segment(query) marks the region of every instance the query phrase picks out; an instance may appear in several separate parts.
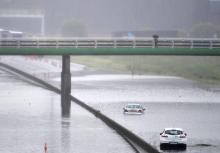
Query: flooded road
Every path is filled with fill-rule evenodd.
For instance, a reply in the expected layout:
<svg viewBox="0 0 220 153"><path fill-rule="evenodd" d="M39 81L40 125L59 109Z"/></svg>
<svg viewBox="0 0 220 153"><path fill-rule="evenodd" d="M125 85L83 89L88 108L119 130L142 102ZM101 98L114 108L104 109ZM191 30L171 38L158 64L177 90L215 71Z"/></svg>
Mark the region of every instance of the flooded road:
<svg viewBox="0 0 220 153"><path fill-rule="evenodd" d="M208 104L200 103L202 104L194 103L142 103L146 110L144 114L124 114L122 109L126 103L122 102L120 103L113 103L105 104L101 103L97 104L93 104L94 107L99 108L103 112L132 131L141 137L148 142L155 146L159 149L159 133L162 132L163 128L170 127L180 127L184 129L187 133L188 141L188 147L186 151L180 151L178 152L193 153L218 153L220 149L220 136L219 132L220 126L220 117L219 113L220 109L220 104L212 103L214 104Z"/></svg>
<svg viewBox="0 0 220 153"><path fill-rule="evenodd" d="M0 105L1 103L0 112L0 152L5 153L22 153L27 152L40 153L44 152L44 143L47 143L48 147L48 153L88 153L92 152L97 153L108 153L106 152L116 153L123 152L130 153L134 152L128 144L116 133L95 117L83 109L72 103L71 118L67 119L61 117L60 102L60 96L54 93L38 87L26 83L14 76L1 71L0 72Z"/></svg>
<svg viewBox="0 0 220 153"><path fill-rule="evenodd" d="M159 134L165 127L181 127L188 133L188 147L186 151L179 151L173 150L164 152L205 153L218 153L220 149L220 135L219 131L220 127L220 86L216 85L207 85L177 77L169 76L149 76L101 74L92 75L76 76L72 77L72 95L76 97L99 110L138 135L159 149ZM0 100L1 104L0 111L0 129L2 132L0 134L0 152L38 152L42 152L44 143L47 142L50 152L81 153L96 152L101 153L105 152L112 153L133 152L129 146L113 131L107 127L98 119L76 105L72 104L71 119L62 119L60 111L60 96L38 87L33 86L20 80L12 75L1 72L0 79ZM123 114L122 109L128 103L137 103L144 104L146 111L143 115L132 114ZM61 78L54 78L52 82L58 84Z"/></svg>
<svg viewBox="0 0 220 153"><path fill-rule="evenodd" d="M162 76L138 76L116 75L92 75L94 76L76 77L72 77L72 94L88 103L94 107L129 129L159 149L159 133L162 132L163 128L170 127L179 127L184 129L188 135L188 147L186 151L178 151L178 152L195 153L218 153L220 149L220 136L219 132L220 126L220 87L213 85L211 86L202 84L176 77ZM123 107L128 103L140 103L145 106L146 111L143 115L131 114L123 114ZM172 152L177 152L176 150Z"/></svg>

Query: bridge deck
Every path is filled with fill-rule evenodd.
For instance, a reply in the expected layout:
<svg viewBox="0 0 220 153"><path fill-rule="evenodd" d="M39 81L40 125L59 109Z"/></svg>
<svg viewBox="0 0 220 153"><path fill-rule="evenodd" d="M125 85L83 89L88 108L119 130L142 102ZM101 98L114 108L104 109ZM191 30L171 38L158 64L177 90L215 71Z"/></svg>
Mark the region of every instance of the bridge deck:
<svg viewBox="0 0 220 153"><path fill-rule="evenodd" d="M79 39L73 38L27 38L20 39L0 39L0 55L62 55L66 54L73 55L209 55L213 55L220 56L220 39L169 39L161 38L156 42L151 38L146 39L142 38L133 39L125 38L88 38L83 38Z"/></svg>

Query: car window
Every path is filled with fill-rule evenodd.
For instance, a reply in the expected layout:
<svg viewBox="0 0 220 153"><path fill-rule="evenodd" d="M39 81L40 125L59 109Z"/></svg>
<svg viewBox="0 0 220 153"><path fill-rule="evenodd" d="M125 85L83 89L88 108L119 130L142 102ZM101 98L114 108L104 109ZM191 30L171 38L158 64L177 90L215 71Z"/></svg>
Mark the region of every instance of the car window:
<svg viewBox="0 0 220 153"><path fill-rule="evenodd" d="M129 108L132 108L132 105L128 105L125 107Z"/></svg>
<svg viewBox="0 0 220 153"><path fill-rule="evenodd" d="M132 109L138 108L138 109L143 107L140 105L127 105L126 108L134 108Z"/></svg>
<svg viewBox="0 0 220 153"><path fill-rule="evenodd" d="M165 134L174 135L179 135L183 134L183 132L179 130L167 130L166 129Z"/></svg>
<svg viewBox="0 0 220 153"><path fill-rule="evenodd" d="M127 105L127 108L135 108L137 106L135 105Z"/></svg>
<svg viewBox="0 0 220 153"><path fill-rule="evenodd" d="M137 108L141 108L141 106L139 105L134 106Z"/></svg>

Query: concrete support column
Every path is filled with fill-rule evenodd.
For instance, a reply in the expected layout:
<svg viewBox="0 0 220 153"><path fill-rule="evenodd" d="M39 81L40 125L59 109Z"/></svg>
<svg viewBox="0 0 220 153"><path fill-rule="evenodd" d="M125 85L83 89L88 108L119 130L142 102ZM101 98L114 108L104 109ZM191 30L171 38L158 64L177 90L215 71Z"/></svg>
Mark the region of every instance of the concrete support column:
<svg viewBox="0 0 220 153"><path fill-rule="evenodd" d="M65 117L70 117L71 105L71 101L70 97L71 91L71 81L70 64L70 55L62 55L62 65L61 82L61 102L62 116Z"/></svg>

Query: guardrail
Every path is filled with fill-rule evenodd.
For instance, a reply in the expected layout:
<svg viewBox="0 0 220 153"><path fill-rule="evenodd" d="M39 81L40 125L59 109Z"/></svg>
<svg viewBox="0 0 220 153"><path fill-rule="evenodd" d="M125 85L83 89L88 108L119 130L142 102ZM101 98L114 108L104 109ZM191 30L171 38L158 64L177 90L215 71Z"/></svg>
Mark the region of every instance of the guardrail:
<svg viewBox="0 0 220 153"><path fill-rule="evenodd" d="M163 48L211 48L209 49L216 48L220 48L220 39L198 39L178 38L180 39L174 38L176 39L170 38L160 38L158 39L156 45L158 46L155 46L155 40L151 38L134 38L136 39L130 38L24 38L20 39L0 39L0 48L14 47L17 48L72 48L156 48L154 47Z"/></svg>

